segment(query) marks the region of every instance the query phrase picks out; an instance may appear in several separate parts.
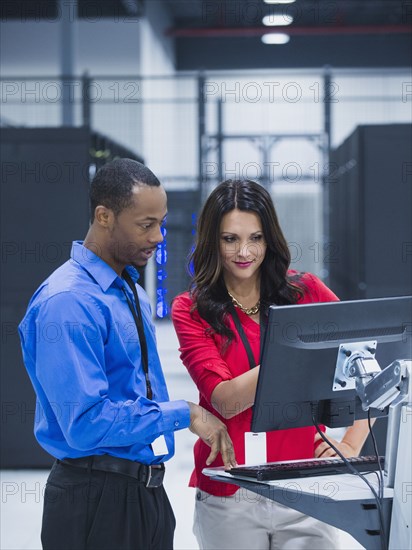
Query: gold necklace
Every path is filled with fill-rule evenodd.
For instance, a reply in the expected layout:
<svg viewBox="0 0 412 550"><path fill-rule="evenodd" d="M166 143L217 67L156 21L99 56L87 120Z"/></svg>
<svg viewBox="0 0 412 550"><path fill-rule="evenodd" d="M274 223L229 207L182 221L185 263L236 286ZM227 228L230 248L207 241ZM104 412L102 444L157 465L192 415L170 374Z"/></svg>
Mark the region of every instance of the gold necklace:
<svg viewBox="0 0 412 550"><path fill-rule="evenodd" d="M253 307L249 308L247 308L240 303L228 290L228 293L231 299L233 304L243 311L246 314L250 316L258 313L260 309L260 298L258 301Z"/></svg>

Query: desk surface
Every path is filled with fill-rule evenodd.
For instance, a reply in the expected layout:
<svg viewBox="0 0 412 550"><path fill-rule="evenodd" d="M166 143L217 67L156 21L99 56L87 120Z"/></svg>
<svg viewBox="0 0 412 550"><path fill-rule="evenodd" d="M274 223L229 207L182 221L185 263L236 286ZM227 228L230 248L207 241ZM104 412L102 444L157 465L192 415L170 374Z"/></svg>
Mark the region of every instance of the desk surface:
<svg viewBox="0 0 412 550"><path fill-rule="evenodd" d="M323 501L340 501L372 499L373 495L366 483L360 478L352 474L345 474L318 476L299 478L294 478L272 481L260 481L244 476L233 475L227 472L222 468L205 468L203 471L204 474L219 481L232 483L236 484L236 480L269 486L275 490L293 492L321 497ZM375 473L370 472L364 475L375 490L378 491L378 479ZM393 498L393 488L384 488L384 498Z"/></svg>

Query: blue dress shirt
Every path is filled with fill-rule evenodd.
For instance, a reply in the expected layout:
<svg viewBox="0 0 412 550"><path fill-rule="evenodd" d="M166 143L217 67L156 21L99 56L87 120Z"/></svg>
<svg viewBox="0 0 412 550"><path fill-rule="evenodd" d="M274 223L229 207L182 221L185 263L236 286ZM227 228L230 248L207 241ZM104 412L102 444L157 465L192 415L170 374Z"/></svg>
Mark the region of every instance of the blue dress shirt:
<svg viewBox="0 0 412 550"><path fill-rule="evenodd" d="M140 286L136 285L141 307L148 350L149 374L153 392L153 400L147 399L145 377L141 362L141 350L136 326L122 289L125 288L132 303L134 299L130 288L107 263L79 242L73 242L70 260L59 268L40 286L31 299L26 314L19 327L25 365L37 395L35 423L35 435L42 447L56 458L77 457L100 454L107 454L148 464L163 462L174 454L174 431L188 427L190 423L190 410L186 401L170 401L156 346L155 334L147 295ZM168 454L156 456L150 444L163 433L166 441ZM132 279L137 282L138 272L132 267L127 267Z"/></svg>

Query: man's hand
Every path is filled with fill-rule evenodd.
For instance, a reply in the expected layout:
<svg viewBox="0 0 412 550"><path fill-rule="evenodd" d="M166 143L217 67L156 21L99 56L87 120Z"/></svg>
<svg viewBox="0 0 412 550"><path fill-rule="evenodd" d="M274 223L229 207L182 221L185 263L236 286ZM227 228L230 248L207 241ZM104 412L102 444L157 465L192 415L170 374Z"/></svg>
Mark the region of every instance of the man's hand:
<svg viewBox="0 0 412 550"><path fill-rule="evenodd" d="M228 434L225 424L202 407L193 403L189 402L190 410L190 418L191 422L189 428L192 432L200 437L205 443L211 447L211 452L206 462L209 466L215 459L220 451L225 468L230 468L237 465L232 442Z"/></svg>
<svg viewBox="0 0 412 550"><path fill-rule="evenodd" d="M316 445L314 454L315 458L325 458L334 457L338 456L334 450L325 442L317 432L314 439L315 447ZM339 442L332 438L328 436L328 438L335 447L347 458L357 456L358 454L354 448L348 443L343 440Z"/></svg>

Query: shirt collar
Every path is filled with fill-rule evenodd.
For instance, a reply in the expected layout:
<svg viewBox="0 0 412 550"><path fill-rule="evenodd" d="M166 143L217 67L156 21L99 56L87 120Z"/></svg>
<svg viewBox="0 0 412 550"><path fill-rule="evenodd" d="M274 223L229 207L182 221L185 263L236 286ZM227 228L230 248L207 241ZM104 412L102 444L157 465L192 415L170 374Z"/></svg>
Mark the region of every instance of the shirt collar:
<svg viewBox="0 0 412 550"><path fill-rule="evenodd" d="M110 286L114 283L120 288L124 286L124 283L121 277L103 260L91 250L83 246L83 241L75 241L72 243L71 258L79 264L94 278L101 288L103 292L106 292ZM132 266L125 266L132 279L136 283L139 278L139 272Z"/></svg>

